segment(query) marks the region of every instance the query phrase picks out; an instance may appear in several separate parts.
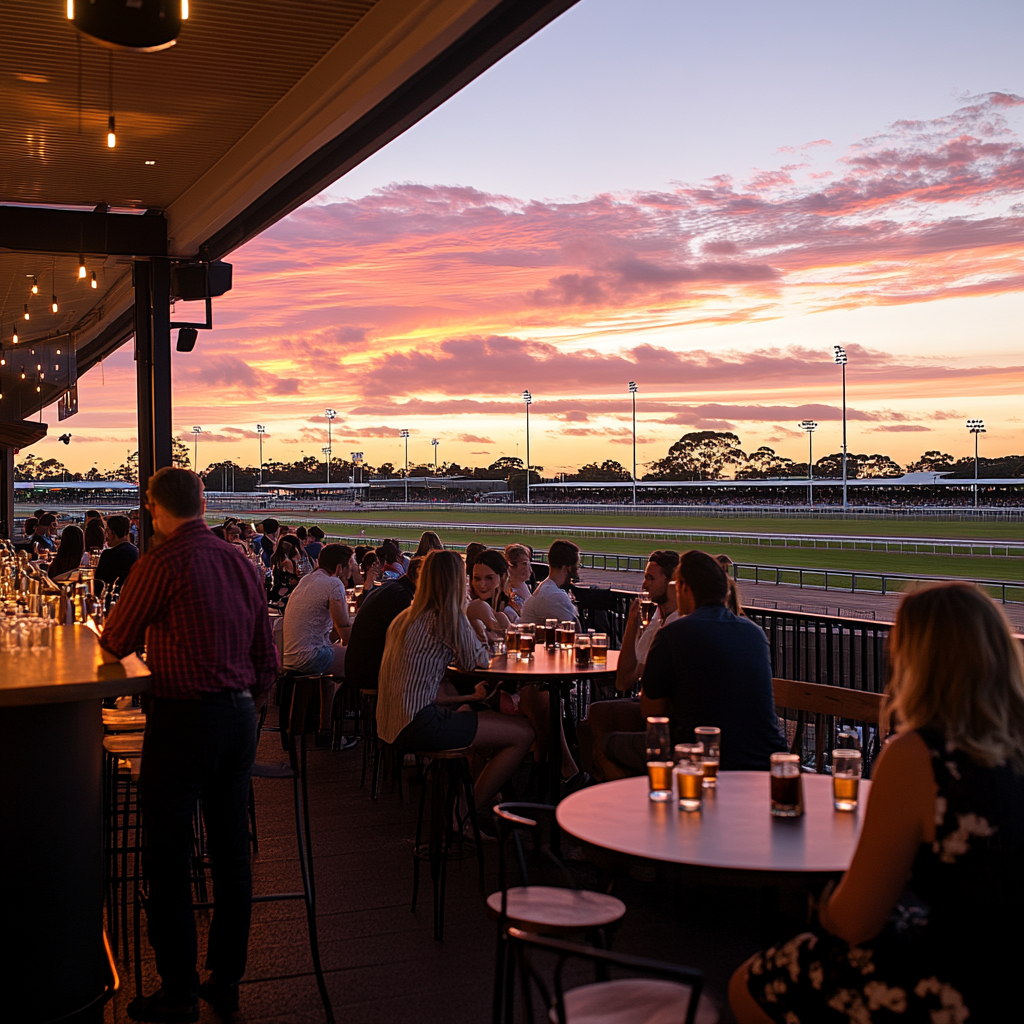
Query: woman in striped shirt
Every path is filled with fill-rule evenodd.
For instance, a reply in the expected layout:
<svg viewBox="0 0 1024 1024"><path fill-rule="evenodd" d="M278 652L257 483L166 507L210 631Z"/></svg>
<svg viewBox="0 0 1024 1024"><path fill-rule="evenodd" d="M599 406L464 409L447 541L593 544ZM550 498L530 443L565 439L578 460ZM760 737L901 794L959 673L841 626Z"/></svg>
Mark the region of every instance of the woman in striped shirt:
<svg viewBox="0 0 1024 1024"><path fill-rule="evenodd" d="M389 629L379 677L377 720L379 738L407 751L428 751L469 747L490 757L475 783L476 806L487 807L504 782L510 777L534 743L533 729L524 718L489 711L479 712L458 709L467 702L482 701L488 696L489 684L480 681L471 695L460 695L443 680L448 666L454 662L464 672L489 664L487 650L466 618L466 578L463 560L456 552L432 551L426 557L420 572L412 606L398 615Z"/></svg>

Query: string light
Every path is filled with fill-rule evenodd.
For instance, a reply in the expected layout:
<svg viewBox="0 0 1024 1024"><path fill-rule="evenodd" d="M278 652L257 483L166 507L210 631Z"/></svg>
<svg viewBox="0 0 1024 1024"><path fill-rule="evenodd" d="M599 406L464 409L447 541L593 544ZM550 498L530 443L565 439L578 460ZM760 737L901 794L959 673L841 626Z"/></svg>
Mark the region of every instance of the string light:
<svg viewBox="0 0 1024 1024"><path fill-rule="evenodd" d="M74 0L66 0L66 15L68 20L73 20L75 15L74 6Z"/></svg>
<svg viewBox="0 0 1024 1024"><path fill-rule="evenodd" d="M182 0L181 5L181 16L182 20L188 20L189 16L189 0ZM70 6L73 4L73 0L68 0Z"/></svg>
<svg viewBox="0 0 1024 1024"><path fill-rule="evenodd" d="M51 308L53 313L58 313L58 305L57 298L54 293L52 296Z"/></svg>
<svg viewBox="0 0 1024 1024"><path fill-rule="evenodd" d="M116 145L115 118L111 113L108 120L107 147L113 149Z"/></svg>
<svg viewBox="0 0 1024 1024"><path fill-rule="evenodd" d="M91 277L91 289L97 289L98 285L97 284L97 280L95 270Z"/></svg>
<svg viewBox="0 0 1024 1024"><path fill-rule="evenodd" d="M33 295L38 294L39 289L38 286L38 281L37 277L33 276L32 278L32 282L31 292Z"/></svg>
<svg viewBox="0 0 1024 1024"><path fill-rule="evenodd" d="M24 303L24 318L27 322L30 318L30 314L29 310L28 303Z"/></svg>
<svg viewBox="0 0 1024 1024"><path fill-rule="evenodd" d="M13 344L16 345L19 343L19 339L17 327L16 322L13 327Z"/></svg>
<svg viewBox="0 0 1024 1024"><path fill-rule="evenodd" d="M79 263L78 274L79 279L85 279L87 275L87 272L84 260L84 257L80 255L79 259Z"/></svg>

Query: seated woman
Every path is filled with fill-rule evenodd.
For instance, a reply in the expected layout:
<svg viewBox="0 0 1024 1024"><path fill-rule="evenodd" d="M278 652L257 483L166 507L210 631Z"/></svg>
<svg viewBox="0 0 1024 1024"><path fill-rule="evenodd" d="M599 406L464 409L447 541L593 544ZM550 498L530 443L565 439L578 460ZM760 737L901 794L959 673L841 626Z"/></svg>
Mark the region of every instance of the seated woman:
<svg viewBox="0 0 1024 1024"><path fill-rule="evenodd" d="M269 607L283 614L290 595L299 581L297 565L299 554L298 547L292 537L282 537L278 542L271 559L271 571L272 575L268 598Z"/></svg>
<svg viewBox="0 0 1024 1024"><path fill-rule="evenodd" d="M534 740L533 730L524 718L488 711L474 712L465 707L468 701L484 701L492 685L481 681L470 696L459 695L443 679L451 662L466 672L488 664L488 653L465 615L465 575L463 559L456 552L434 551L427 555L419 572L413 605L399 614L389 628L378 681L377 727L380 738L406 751L430 751L468 747L488 758L474 785L477 808L486 808L523 759Z"/></svg>
<svg viewBox="0 0 1024 1024"><path fill-rule="evenodd" d="M508 565L503 555L495 550L487 549L478 556L473 566L470 582L470 599L466 612L468 619L480 637L485 641L503 638L505 629L518 618L504 590L508 572Z"/></svg>
<svg viewBox="0 0 1024 1024"><path fill-rule="evenodd" d="M1019 877L1024 858L1024 667L1020 648L998 608L982 591L967 583L927 586L902 599L890 637L892 673L888 697L899 729L876 763L861 836L849 870L837 889L821 897L818 928L751 958L733 975L729 1001L740 1024L868 1021L947 1022L1011 1020L1018 1002L1019 945L1002 928L1024 913L1024 888Z"/></svg>
<svg viewBox="0 0 1024 1024"><path fill-rule="evenodd" d="M85 548L83 531L77 526L69 525L62 531L58 550L46 570L50 579L56 582L65 582L79 578L77 574L80 569Z"/></svg>
<svg viewBox="0 0 1024 1024"><path fill-rule="evenodd" d="M531 557L530 550L524 545L517 543L511 543L504 548L504 555L509 567L508 577L504 588L517 615L521 610L523 605L532 593L527 582L532 574Z"/></svg>

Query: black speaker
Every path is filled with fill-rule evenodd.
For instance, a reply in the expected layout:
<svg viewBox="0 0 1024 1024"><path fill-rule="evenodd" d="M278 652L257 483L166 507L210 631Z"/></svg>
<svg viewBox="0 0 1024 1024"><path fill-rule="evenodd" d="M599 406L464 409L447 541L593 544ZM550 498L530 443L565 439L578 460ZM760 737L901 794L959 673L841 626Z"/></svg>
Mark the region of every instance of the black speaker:
<svg viewBox="0 0 1024 1024"><path fill-rule="evenodd" d="M198 335L198 330L194 328L181 328L178 333L176 348L178 352L190 352L194 350Z"/></svg>
<svg viewBox="0 0 1024 1024"><path fill-rule="evenodd" d="M197 263L172 265L172 293L175 298L188 301L201 300L222 295L232 288L232 264L221 261L208 263Z"/></svg>

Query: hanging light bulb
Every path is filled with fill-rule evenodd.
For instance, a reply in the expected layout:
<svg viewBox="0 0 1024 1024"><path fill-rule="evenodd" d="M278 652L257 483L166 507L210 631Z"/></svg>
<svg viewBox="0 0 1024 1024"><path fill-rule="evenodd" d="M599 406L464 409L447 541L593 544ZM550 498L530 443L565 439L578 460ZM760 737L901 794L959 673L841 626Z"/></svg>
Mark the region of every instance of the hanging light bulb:
<svg viewBox="0 0 1024 1024"><path fill-rule="evenodd" d="M57 298L55 294L51 296L52 298L51 306L53 314L58 312L58 307Z"/></svg>
<svg viewBox="0 0 1024 1024"><path fill-rule="evenodd" d="M87 272L84 260L84 257L80 255L79 259L79 263L78 274L79 279L85 279L87 275Z"/></svg>
<svg viewBox="0 0 1024 1024"><path fill-rule="evenodd" d="M37 277L33 276L32 281L33 281L31 289L31 292L33 295L38 294L38 281Z"/></svg>
<svg viewBox="0 0 1024 1024"><path fill-rule="evenodd" d="M108 121L107 147L113 149L116 145L115 116L111 114Z"/></svg>
<svg viewBox="0 0 1024 1024"><path fill-rule="evenodd" d="M66 15L68 20L74 20L75 13L75 9L74 0L66 0Z"/></svg>
<svg viewBox="0 0 1024 1024"><path fill-rule="evenodd" d="M58 355L58 357L61 353L61 350L59 349L56 350L56 355Z"/></svg>
<svg viewBox="0 0 1024 1024"><path fill-rule="evenodd" d="M30 318L29 310L28 303L24 303L24 318L27 322Z"/></svg>
<svg viewBox="0 0 1024 1024"><path fill-rule="evenodd" d="M15 322L13 329L13 344L17 345L19 343L19 339L17 327Z"/></svg>
<svg viewBox="0 0 1024 1024"><path fill-rule="evenodd" d="M97 289L98 285L97 282L96 273L92 271L91 280L91 289Z"/></svg>
<svg viewBox="0 0 1024 1024"><path fill-rule="evenodd" d="M188 20L189 16L189 0L181 0L181 16L182 20ZM73 0L68 0L69 4L73 3Z"/></svg>

